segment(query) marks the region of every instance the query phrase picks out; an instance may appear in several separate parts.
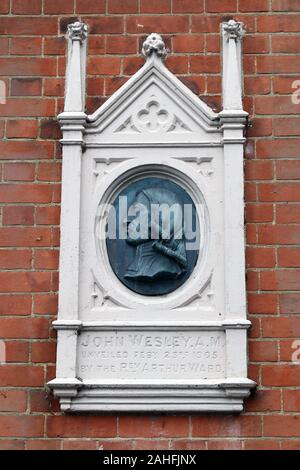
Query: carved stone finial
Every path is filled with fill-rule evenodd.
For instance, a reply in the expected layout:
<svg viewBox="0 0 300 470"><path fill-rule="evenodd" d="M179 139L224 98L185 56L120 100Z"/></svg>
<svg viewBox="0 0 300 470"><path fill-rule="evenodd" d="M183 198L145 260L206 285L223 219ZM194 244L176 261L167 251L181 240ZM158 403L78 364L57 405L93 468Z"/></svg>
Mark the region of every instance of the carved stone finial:
<svg viewBox="0 0 300 470"><path fill-rule="evenodd" d="M68 27L68 33L71 40L78 40L82 42L86 39L88 31L88 26L84 23L78 22L74 22L76 23L69 24Z"/></svg>
<svg viewBox="0 0 300 470"><path fill-rule="evenodd" d="M162 38L159 34L155 33L151 33L144 42L143 44L142 51L142 55L146 58L150 57L151 56L153 52L161 59L165 59L167 55L167 50L165 46L165 44Z"/></svg>
<svg viewBox="0 0 300 470"><path fill-rule="evenodd" d="M227 40L232 39L237 40L241 38L244 34L245 32L244 28L243 23L235 21L236 20L232 19L227 22L223 24L223 28L226 34L227 38Z"/></svg>

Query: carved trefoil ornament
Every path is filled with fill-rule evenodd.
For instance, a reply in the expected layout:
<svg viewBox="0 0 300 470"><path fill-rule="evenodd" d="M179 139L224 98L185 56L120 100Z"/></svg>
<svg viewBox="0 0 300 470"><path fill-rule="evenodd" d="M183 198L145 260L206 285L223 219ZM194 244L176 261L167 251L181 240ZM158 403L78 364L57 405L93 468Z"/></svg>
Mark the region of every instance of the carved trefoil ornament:
<svg viewBox="0 0 300 470"><path fill-rule="evenodd" d="M69 412L134 411L185 412L242 412L244 399L256 384L247 378L247 330L250 325L246 315L243 215L243 159L244 131L247 116L242 103L241 43L244 32L242 23L231 20L222 24L223 60L223 109L219 114L213 111L168 70L164 61L167 51L162 37L156 33L149 34L141 49L146 63L92 115L85 115L85 74L87 26L81 23L69 25L65 109L58 117L63 133L63 163L59 305L58 319L52 324L58 333L56 378L48 384L59 398L62 410Z"/></svg>

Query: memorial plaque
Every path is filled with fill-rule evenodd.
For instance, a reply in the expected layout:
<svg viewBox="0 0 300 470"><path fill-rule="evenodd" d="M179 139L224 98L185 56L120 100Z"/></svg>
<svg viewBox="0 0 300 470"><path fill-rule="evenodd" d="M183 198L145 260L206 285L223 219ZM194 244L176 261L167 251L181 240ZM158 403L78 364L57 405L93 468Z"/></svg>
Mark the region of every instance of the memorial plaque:
<svg viewBox="0 0 300 470"><path fill-rule="evenodd" d="M77 22L68 27L69 55L66 80L65 109L58 117L63 133L63 163L59 303L59 316L53 324L58 334L56 378L48 384L59 398L61 409L67 412L191 412L242 412L244 399L255 385L247 376L247 330L250 325L246 315L243 215L243 159L244 131L247 114L242 108L241 63L241 42L244 31L241 23L231 20L222 24L223 62L223 111L219 113L213 111L168 70L164 62L167 54L163 39L156 33L150 34L142 46L145 65L92 115L85 115L85 62L87 35L87 26Z"/></svg>
<svg viewBox="0 0 300 470"><path fill-rule="evenodd" d="M187 331L186 333L149 331L141 333L137 331L117 332L105 332L88 332L81 334L78 346L79 350L78 355L79 360L78 369L81 378L89 380L96 376L104 380L110 379L123 380L139 378L139 380L150 381L154 379L172 380L181 379L193 380L196 375L198 379L225 378L225 337L224 332L216 333Z"/></svg>

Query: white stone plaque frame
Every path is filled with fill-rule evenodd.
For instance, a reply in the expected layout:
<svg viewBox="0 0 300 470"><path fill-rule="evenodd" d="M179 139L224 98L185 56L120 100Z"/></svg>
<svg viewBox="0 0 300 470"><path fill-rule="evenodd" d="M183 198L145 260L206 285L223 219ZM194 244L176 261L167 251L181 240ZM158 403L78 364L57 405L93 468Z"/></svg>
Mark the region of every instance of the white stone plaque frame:
<svg viewBox="0 0 300 470"><path fill-rule="evenodd" d="M242 108L241 40L244 31L241 23L231 20L221 25L223 48L223 112L215 113L164 66L166 50L160 36L152 33L142 46L146 64L91 116L84 114L86 44L88 27L80 22L69 25L68 39L69 43L65 106L64 112L58 116L63 133L63 157L59 309L58 318L53 324L58 334L56 378L48 383L60 400L61 410L68 412L140 411L173 412L242 412L244 399L256 384L247 378L247 330L250 324L246 316L244 245L243 158L244 130L247 114ZM189 279L179 288L168 295L151 297L134 293L119 281L110 266L105 240L97 236L105 230L107 215L105 207L125 184L145 176L156 176L174 181L187 191L196 205L201 228L201 243L198 261ZM141 110L149 116L149 125L140 119ZM155 110L163 110L165 118L162 122Z"/></svg>

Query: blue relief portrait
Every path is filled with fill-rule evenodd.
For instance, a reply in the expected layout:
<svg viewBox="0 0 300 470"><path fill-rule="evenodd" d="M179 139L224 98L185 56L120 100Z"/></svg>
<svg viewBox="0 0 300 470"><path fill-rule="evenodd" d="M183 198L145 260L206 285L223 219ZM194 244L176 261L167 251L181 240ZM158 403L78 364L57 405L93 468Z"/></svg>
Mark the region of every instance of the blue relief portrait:
<svg viewBox="0 0 300 470"><path fill-rule="evenodd" d="M112 269L120 281L131 290L142 295L153 296L168 294L182 285L190 276L198 260L200 235L198 217L195 205L187 192L181 187L170 179L155 177L149 177L132 182L117 195L110 210L108 219L115 228L114 237L107 228L106 244L109 259Z"/></svg>

